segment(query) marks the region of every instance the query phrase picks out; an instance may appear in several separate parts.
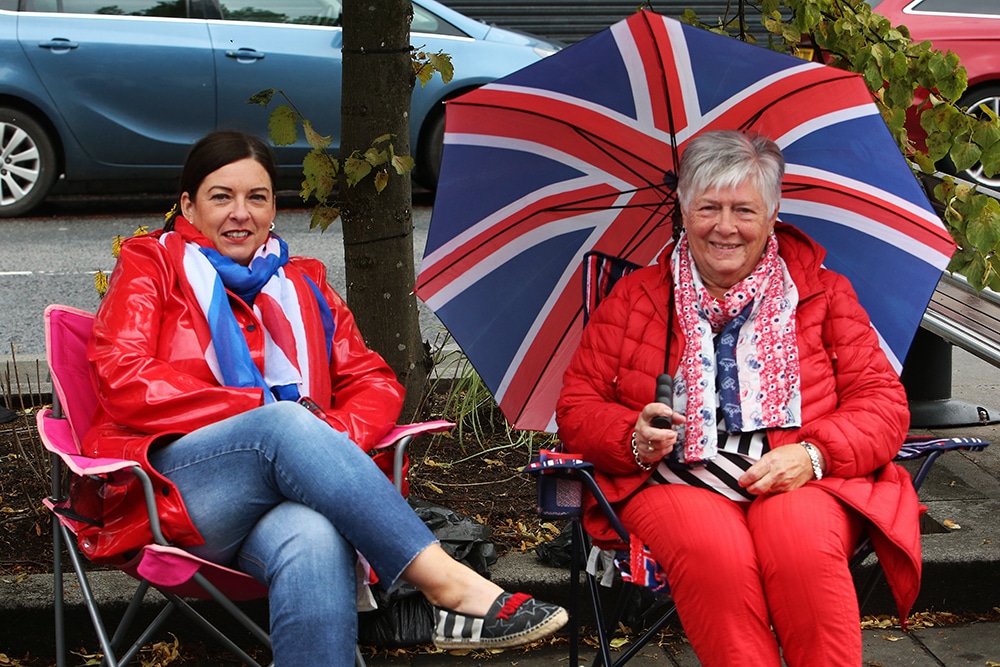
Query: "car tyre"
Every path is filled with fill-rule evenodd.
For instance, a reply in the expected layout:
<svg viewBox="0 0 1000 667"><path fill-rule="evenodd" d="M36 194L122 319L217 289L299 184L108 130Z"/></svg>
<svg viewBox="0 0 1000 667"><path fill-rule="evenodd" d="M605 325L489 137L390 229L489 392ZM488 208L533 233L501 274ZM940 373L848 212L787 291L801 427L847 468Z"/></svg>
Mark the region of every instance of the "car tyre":
<svg viewBox="0 0 1000 667"><path fill-rule="evenodd" d="M985 105L995 113L1000 114L1000 83L993 83L984 86L980 86L971 91L967 91L958 101L958 105L963 108L967 108L969 113L976 115L981 115L982 111L976 111L981 105ZM957 175L962 178L972 181L994 190L1000 190L1000 174L996 174L991 178L984 176L981 164L977 164L970 169Z"/></svg>
<svg viewBox="0 0 1000 667"><path fill-rule="evenodd" d="M432 191L436 190L440 171L444 140L445 122L444 104L440 104L439 107L425 123L420 140L418 156L420 161L416 166L414 180L421 186Z"/></svg>
<svg viewBox="0 0 1000 667"><path fill-rule="evenodd" d="M15 108L0 107L0 217L13 217L27 213L39 205L48 194L58 175L56 156L52 141L43 126L29 115Z"/></svg>

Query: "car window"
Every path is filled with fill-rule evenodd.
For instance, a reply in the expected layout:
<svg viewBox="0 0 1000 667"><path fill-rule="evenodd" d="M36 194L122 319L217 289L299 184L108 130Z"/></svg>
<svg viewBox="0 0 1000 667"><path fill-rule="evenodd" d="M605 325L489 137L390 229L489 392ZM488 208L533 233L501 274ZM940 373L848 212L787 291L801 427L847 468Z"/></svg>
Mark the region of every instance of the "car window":
<svg viewBox="0 0 1000 667"><path fill-rule="evenodd" d="M411 25L411 32L418 32L442 35L465 36L465 33L446 21L438 17L426 9L415 4L413 6L413 19Z"/></svg>
<svg viewBox="0 0 1000 667"><path fill-rule="evenodd" d="M18 4L17 0L0 0L0 10L10 11L14 11L18 9Z"/></svg>
<svg viewBox="0 0 1000 667"><path fill-rule="evenodd" d="M222 2L222 14L224 19L238 21L315 25L340 25L343 4L338 0L229 0L229 4ZM242 2L248 2L253 4L238 6Z"/></svg>
<svg viewBox="0 0 1000 667"><path fill-rule="evenodd" d="M148 16L178 18L186 18L186 0L23 0L21 10L26 11L80 14L120 15L125 16Z"/></svg>
<svg viewBox="0 0 1000 667"><path fill-rule="evenodd" d="M913 4L908 10L917 13L936 13L953 15L958 14L970 14L1000 16L1000 3L995 0L923 0Z"/></svg>

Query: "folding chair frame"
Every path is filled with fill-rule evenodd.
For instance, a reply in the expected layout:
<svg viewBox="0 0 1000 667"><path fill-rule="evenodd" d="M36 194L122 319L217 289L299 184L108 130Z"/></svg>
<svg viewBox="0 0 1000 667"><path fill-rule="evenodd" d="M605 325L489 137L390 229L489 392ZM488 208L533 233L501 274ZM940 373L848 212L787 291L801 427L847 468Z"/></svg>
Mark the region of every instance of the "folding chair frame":
<svg viewBox="0 0 1000 667"><path fill-rule="evenodd" d="M536 477L538 484L538 515L546 519L569 519L571 524L570 621L570 664L578 665L579 645L579 613L580 570L579 562L589 554L590 540L582 526L582 502L575 506L563 506L553 511L551 499L557 495L562 499L568 496L564 489L557 491L554 486L567 483L578 485L595 499L622 542L617 547L627 548L630 536L597 484L592 465L568 454L556 453L551 458L544 454L526 468L526 472ZM673 604L613 661L611 655L611 642L628 600L630 586L640 588L638 584L624 582L612 615L606 615L600 598L600 584L596 573L587 571L586 578L594 614L599 650L593 666L622 667L676 616L676 608ZM918 491L938 458L946 452L955 450L980 451L990 443L976 438L945 438L910 436L893 461L900 462L920 460L920 465L912 477L914 488ZM859 608L864 607L883 574L881 567L873 567L858 589ZM866 534L859 543L849 563L851 569L856 569L875 549Z"/></svg>
<svg viewBox="0 0 1000 667"><path fill-rule="evenodd" d="M582 492L591 494L619 537L620 543L614 547L628 549L630 536L597 484L593 474L593 465L562 451L543 452L525 471L536 477L538 486L538 515L547 519L569 519L571 523L570 622L570 665L578 665L579 639L579 562L589 554L590 541L582 526ZM624 582L611 616L605 616L600 597L600 584L595 573L588 570L586 577L594 614L599 650L593 666L622 667L676 616L676 608L673 604L612 662L611 656L611 641L628 601L630 587L642 588L638 584ZM583 310L585 323L595 308L618 280L639 267L632 262L591 250L583 257ZM938 438L931 436L909 436L893 461L900 462L921 460L920 465L912 477L914 487L918 492L938 457L947 452L955 450L981 451L990 443L977 438ZM859 607L864 607L883 574L882 567L873 567L858 589ZM849 563L850 569L856 569L875 550L869 536L863 535ZM557 488L568 483L580 487L570 491ZM567 497L578 502L566 502Z"/></svg>
<svg viewBox="0 0 1000 667"><path fill-rule="evenodd" d="M73 427L82 428L65 414L60 377L64 356L57 363L50 348L49 362L53 383L52 409L39 411L36 418L41 439L51 455L51 494L44 502L53 513L53 554L56 667L66 666L65 582L62 554L64 547L78 580L81 594L104 656L102 664L115 667L129 663L175 611L179 610L217 642L252 667L262 666L194 608L183 598L192 597L214 601L264 646L271 649L270 635L212 581L213 577L225 578L227 587L239 588L239 600L261 599L267 596L267 588L247 574L203 560L169 544L162 532L156 506L154 488L148 475L137 462L117 459L102 459L99 466L90 466L86 458L60 448L55 440L77 439ZM110 637L89 581L74 529L80 520L64 507L69 500L65 476L67 472L77 475L115 476L118 482L130 476L138 479L142 488L153 542L142 547L134 558L120 568L138 580L139 584L114 632ZM398 491L402 492L405 449L416 434L449 430L454 424L443 420L394 427L376 448L394 447L393 482ZM146 592L152 587L166 599L165 604L129 648L117 655L140 611ZM155 582L140 573L147 558L182 563L192 571L190 578L180 583ZM46 308L46 329L50 329L50 315L57 313L71 317L93 317L92 313L65 306L53 305ZM355 658L357 667L366 666L360 650L356 647Z"/></svg>
<svg viewBox="0 0 1000 667"><path fill-rule="evenodd" d="M62 554L65 548L79 583L80 591L104 655L103 664L112 667L129 663L176 609L181 611L223 646L238 656L245 664L260 667L258 663L181 597L169 591L154 587L167 601L158 614L124 653L118 656L117 652L139 612L145 595L152 584L146 579L141 580L114 632L110 638L84 567L83 557L78 548L75 535L60 512L60 506L68 500L63 481L64 467L62 458L56 453L51 453L52 495L44 502L54 512L53 541L54 602L57 667L64 667L66 663L64 577ZM195 571L191 579L205 592L205 597L215 601L267 648L271 647L270 635L225 595L201 572ZM177 552L163 536L155 506L155 495L149 475L137 464L123 461L121 467L141 481L154 544L143 547L143 551L160 549ZM53 392L53 409L39 413L38 419L65 419L57 392ZM248 575L242 575L259 587Z"/></svg>

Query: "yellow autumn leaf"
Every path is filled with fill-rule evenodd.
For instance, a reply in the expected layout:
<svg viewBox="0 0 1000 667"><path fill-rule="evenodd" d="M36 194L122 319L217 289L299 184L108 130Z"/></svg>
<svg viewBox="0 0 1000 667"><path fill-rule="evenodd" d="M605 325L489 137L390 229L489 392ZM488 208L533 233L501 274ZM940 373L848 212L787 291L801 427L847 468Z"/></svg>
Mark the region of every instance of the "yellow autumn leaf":
<svg viewBox="0 0 1000 667"><path fill-rule="evenodd" d="M94 274L94 286L100 297L102 297L107 293L109 285L108 275L99 270Z"/></svg>
<svg viewBox="0 0 1000 667"><path fill-rule="evenodd" d="M953 530L957 530L961 528L961 526L955 522L949 519L945 519L942 524L947 528Z"/></svg>

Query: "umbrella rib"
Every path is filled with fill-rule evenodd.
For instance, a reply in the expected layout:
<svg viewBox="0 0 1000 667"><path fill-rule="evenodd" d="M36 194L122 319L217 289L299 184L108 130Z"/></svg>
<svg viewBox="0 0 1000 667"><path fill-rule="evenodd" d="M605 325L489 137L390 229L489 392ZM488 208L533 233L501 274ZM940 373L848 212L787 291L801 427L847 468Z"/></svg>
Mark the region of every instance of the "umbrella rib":
<svg viewBox="0 0 1000 667"><path fill-rule="evenodd" d="M557 124L562 125L577 135L581 140L602 153L607 157L625 169L636 178L646 183L648 187L659 187L655 183L640 175L637 170L613 154L605 147L609 142L599 138L595 132L585 129L563 119L555 117L549 114L523 108L519 108L514 110L525 115L544 119ZM638 162L651 168L662 171L659 165L634 153L626 153ZM483 109L502 108L494 104L473 102L462 102L463 106L485 108ZM673 164L676 164L676 139L671 131L671 146L674 157ZM670 122L673 126L672 116ZM671 172L667 171L664 175Z"/></svg>

